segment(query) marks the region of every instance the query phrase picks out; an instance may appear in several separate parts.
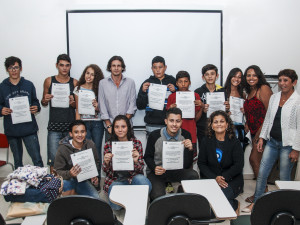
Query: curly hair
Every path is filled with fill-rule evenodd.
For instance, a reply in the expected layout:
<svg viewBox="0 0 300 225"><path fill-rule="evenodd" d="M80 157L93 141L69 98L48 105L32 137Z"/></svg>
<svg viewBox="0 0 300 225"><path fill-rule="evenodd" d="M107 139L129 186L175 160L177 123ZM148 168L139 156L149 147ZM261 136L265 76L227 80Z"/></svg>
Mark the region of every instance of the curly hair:
<svg viewBox="0 0 300 225"><path fill-rule="evenodd" d="M234 126L230 117L225 111L219 110L212 113L209 118L207 131L207 135L210 139L211 138L215 136L215 132L212 128L212 124L215 117L220 115L224 117L226 122L227 122L228 126L226 130L226 134L228 135L229 139L233 139L235 137Z"/></svg>
<svg viewBox="0 0 300 225"><path fill-rule="evenodd" d="M128 129L127 134L127 139L130 140L131 138L135 138L133 129L131 125L130 120L124 115L119 115L117 116L116 116L113 122L112 127L112 132L110 140L110 142L115 141L119 141L117 136L114 130L115 124L117 121L124 120L126 124Z"/></svg>
<svg viewBox="0 0 300 225"><path fill-rule="evenodd" d="M89 64L84 70L78 82L77 86L79 87L84 84L86 83L85 76L85 72L86 74L87 69L92 68L94 71L93 90L93 91L95 94L97 100L98 92L99 81L103 79L104 77L103 73L99 66L95 64Z"/></svg>

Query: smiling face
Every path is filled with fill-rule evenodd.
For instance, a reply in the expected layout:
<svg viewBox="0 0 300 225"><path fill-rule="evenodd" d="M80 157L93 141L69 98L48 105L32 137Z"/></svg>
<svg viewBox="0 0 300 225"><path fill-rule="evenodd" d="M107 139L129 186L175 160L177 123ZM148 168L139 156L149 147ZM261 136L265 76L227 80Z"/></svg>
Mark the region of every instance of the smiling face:
<svg viewBox="0 0 300 225"><path fill-rule="evenodd" d="M238 87L241 83L242 78L242 74L241 72L237 72L231 79L231 85L235 87Z"/></svg>
<svg viewBox="0 0 300 225"><path fill-rule="evenodd" d="M226 130L228 127L228 123L226 121L225 117L221 115L218 115L213 118L212 126L211 124L213 131L214 129L215 134L222 135L224 135L225 137Z"/></svg>
<svg viewBox="0 0 300 225"><path fill-rule="evenodd" d="M169 135L172 136L176 136L176 135L182 124L182 119L180 114L171 114L173 113L169 114L168 118L165 119L166 128Z"/></svg>
<svg viewBox="0 0 300 225"><path fill-rule="evenodd" d="M85 80L87 84L89 84L93 83L95 75L94 76L95 72L94 74L94 69L90 67L90 68L87 69L85 75Z"/></svg>
<svg viewBox="0 0 300 225"><path fill-rule="evenodd" d="M258 78L254 70L255 69L249 69L246 74L246 82L251 86L249 87L254 87L256 86L258 82Z"/></svg>
<svg viewBox="0 0 300 225"><path fill-rule="evenodd" d="M158 63L153 63L152 68L151 68L153 72L154 76L160 80L162 80L165 76L165 72L167 68L167 66L160 62L156 62Z"/></svg>
<svg viewBox="0 0 300 225"><path fill-rule="evenodd" d="M72 137L72 142L74 146L74 147L78 147L82 146L86 136L86 129L84 125L76 125L72 127L72 132L69 132L70 137Z"/></svg>
<svg viewBox="0 0 300 225"><path fill-rule="evenodd" d="M115 121L114 129L114 133L115 133L119 140L120 141L126 141L127 139L128 127L125 121L126 120L119 120Z"/></svg>
<svg viewBox="0 0 300 225"><path fill-rule="evenodd" d="M22 69L17 61L16 63L15 61L14 65L9 66L7 69L7 71L9 75L10 79L15 80L20 79L20 74L22 70Z"/></svg>
<svg viewBox="0 0 300 225"><path fill-rule="evenodd" d="M284 76L280 76L278 80L278 85L282 92L283 93L289 93L294 91L294 86L296 85L297 81L296 79L293 83L292 80L290 77L286 76L282 75Z"/></svg>
<svg viewBox="0 0 300 225"><path fill-rule="evenodd" d="M123 71L122 65L121 61L117 60L113 60L111 64L110 71L111 71L111 75L114 76L121 76Z"/></svg>

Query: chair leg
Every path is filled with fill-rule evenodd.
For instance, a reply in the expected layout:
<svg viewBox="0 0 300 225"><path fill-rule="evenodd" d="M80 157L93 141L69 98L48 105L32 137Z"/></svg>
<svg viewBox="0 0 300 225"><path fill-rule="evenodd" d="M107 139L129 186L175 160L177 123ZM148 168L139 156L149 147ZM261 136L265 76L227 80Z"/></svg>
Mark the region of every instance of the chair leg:
<svg viewBox="0 0 300 225"><path fill-rule="evenodd" d="M7 155L6 160L6 164L8 164L12 167L12 171L16 170L14 169L14 165L13 164L9 162L9 147L7 148L7 152L6 157Z"/></svg>

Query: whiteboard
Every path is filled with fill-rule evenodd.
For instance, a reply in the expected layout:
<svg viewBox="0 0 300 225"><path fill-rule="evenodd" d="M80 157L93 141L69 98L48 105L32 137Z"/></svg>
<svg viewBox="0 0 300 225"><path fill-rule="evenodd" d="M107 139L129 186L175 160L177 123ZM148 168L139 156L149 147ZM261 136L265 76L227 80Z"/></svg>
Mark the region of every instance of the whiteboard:
<svg viewBox="0 0 300 225"><path fill-rule="evenodd" d="M122 74L135 80L137 94L143 81L153 74L151 70L151 61L156 56L161 56L165 58L167 67L166 73L175 77L178 71L183 70L188 71L191 76L191 90L194 90L203 84L201 69L205 64L213 64L218 67L220 76L217 83L222 84L222 11L176 10L77 10L67 11L67 42L68 52L72 61L71 76L78 79L86 66L92 63L98 64L103 71L105 78L111 74L106 71L108 61L112 56L117 55L122 56L126 65L126 71ZM134 126L144 126L144 110L137 110L133 120Z"/></svg>

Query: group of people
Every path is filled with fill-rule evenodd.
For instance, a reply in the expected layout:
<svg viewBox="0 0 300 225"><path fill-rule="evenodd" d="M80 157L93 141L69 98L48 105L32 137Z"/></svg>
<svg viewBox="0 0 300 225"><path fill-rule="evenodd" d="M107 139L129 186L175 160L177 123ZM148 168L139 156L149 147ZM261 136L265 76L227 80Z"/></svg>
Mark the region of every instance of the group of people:
<svg viewBox="0 0 300 225"><path fill-rule="evenodd" d="M197 162L200 172L200 177L204 179L215 179L234 209L238 210L238 202L234 199L243 191L244 143L245 133L251 132L252 144L250 161L257 183L255 194L247 199L251 204L243 210L250 212L254 203L266 190L267 178L276 160L280 158L280 180L290 180L292 166L298 159L300 148L299 134L300 130L300 118L299 113L300 99L295 89L298 77L295 71L290 69L281 70L278 76L278 85L281 91L272 95L272 91L260 68L256 65L250 66L243 72L238 68L231 69L224 88L216 84L219 74L216 66L209 64L202 68L202 78L205 82L202 86L194 91L195 99L195 118L183 118L181 109L176 105L176 92L190 92L191 79L188 71L179 71L175 77L165 74L167 66L163 57L157 56L152 59L152 75L142 83L136 97L135 81L122 73L127 69L121 56L114 56L109 60L106 70L112 74L105 78L100 68L96 64L87 65L78 81L70 76L71 60L67 54L58 55L56 66L58 74L45 79L41 104L45 107L49 106L49 115L47 144L48 162L51 172L56 172L64 178L64 194L83 194L99 197L96 187L100 187L100 175L79 183L75 177L82 171L79 165L73 165L70 155L83 150L92 149L98 173L101 174L101 168L106 174L103 190L109 194L113 185L148 185L151 200L166 194L166 183L184 180L199 179L199 173L193 169L193 162ZM22 145L23 141L34 165L43 167L38 138L38 126L34 115L41 110L33 83L21 77L22 63L19 58L11 56L6 59L5 68L9 75L0 85L0 115L4 117L4 127L14 158L15 168L23 166L22 159L23 150ZM112 165L113 157L111 144L116 141L133 141L132 158L135 170L129 171L114 171ZM163 142L182 142L184 147L182 168L173 170L163 168ZM27 95L30 107L31 121L22 123L13 123L9 99ZM147 135L147 145L144 154L142 144L135 136L131 120L137 109L144 110ZM149 108L149 88L151 84L167 85L165 104L162 110ZM52 105L53 93L52 89L54 84L69 84L69 107L56 107ZM79 114L79 94L81 90L92 92L95 97L91 102L95 110L95 115ZM207 93L220 92L224 93L224 109L208 114ZM240 111L245 115L246 121L242 122L231 121L230 97L245 99ZM117 210L122 208L110 202L111 207ZM102 151L102 137L105 136L104 150ZM144 161L147 165L146 176L144 176Z"/></svg>

